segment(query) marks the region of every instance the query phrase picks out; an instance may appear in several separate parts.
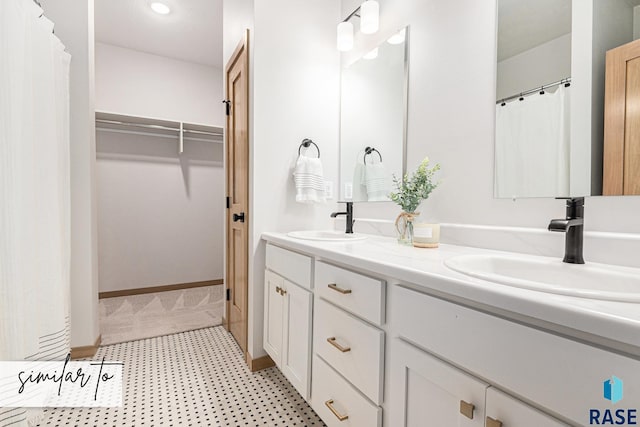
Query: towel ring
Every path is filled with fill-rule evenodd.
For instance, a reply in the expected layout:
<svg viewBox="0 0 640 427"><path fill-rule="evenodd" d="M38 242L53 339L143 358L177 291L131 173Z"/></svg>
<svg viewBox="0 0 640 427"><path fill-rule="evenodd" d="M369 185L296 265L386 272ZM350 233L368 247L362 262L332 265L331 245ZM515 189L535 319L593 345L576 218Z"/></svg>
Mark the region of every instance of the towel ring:
<svg viewBox="0 0 640 427"><path fill-rule="evenodd" d="M363 157L363 161L365 165L367 156L375 152L379 155L380 162L382 162L382 157L380 152L376 149L372 147L366 147L365 149L365 153Z"/></svg>
<svg viewBox="0 0 640 427"><path fill-rule="evenodd" d="M310 145L314 145L316 149L318 154L318 158L320 158L320 152L319 148L317 144L311 140L307 138L306 138L304 139L303 139L299 147L298 152L298 156L300 156L302 147L308 148Z"/></svg>

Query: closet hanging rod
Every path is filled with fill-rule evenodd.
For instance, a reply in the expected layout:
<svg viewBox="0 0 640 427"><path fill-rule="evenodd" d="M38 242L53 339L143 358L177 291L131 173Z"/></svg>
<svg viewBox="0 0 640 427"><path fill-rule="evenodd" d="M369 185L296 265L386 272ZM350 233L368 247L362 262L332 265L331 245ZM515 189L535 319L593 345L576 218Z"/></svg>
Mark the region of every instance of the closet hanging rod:
<svg viewBox="0 0 640 427"><path fill-rule="evenodd" d="M523 97L549 88L563 84L567 86L571 84L571 77L567 77L558 81L538 87L504 98L497 101L496 104L503 104L511 100Z"/></svg>
<svg viewBox="0 0 640 427"><path fill-rule="evenodd" d="M126 126L150 129L172 131L176 132L180 132L180 129L166 126L149 124L133 123L124 122L120 121L103 119L96 119L96 123L102 123L106 124ZM183 132L185 132L203 135L218 136L223 136L223 133L217 133L197 130L189 129L183 129Z"/></svg>

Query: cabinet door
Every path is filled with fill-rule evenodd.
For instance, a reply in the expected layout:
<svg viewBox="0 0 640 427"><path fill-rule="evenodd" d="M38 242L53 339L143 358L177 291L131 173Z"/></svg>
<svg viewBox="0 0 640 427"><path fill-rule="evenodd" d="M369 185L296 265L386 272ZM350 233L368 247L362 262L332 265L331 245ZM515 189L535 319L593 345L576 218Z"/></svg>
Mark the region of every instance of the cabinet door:
<svg viewBox="0 0 640 427"><path fill-rule="evenodd" d="M284 286L284 279L271 271L265 270L264 303L264 327L263 342L265 350L276 364L279 368L282 363L283 327L283 321L284 297L282 293Z"/></svg>
<svg viewBox="0 0 640 427"><path fill-rule="evenodd" d="M391 425L406 427L483 427L485 420L485 392L488 385L421 350L399 339L395 339L391 347L390 362L391 366L390 413Z"/></svg>
<svg viewBox="0 0 640 427"><path fill-rule="evenodd" d="M281 370L285 376L305 399L309 399L310 393L311 341L312 309L312 293L284 279L284 321L282 355L282 363Z"/></svg>
<svg viewBox="0 0 640 427"><path fill-rule="evenodd" d="M568 425L563 423L540 411L492 387L487 390L486 401L486 427L567 427Z"/></svg>

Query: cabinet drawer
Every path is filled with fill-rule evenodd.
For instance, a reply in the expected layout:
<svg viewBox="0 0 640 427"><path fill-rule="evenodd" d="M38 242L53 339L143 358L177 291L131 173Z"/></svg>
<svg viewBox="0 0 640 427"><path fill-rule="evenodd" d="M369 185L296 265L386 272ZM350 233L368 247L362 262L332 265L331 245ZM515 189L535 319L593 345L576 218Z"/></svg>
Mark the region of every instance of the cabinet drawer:
<svg viewBox="0 0 640 427"><path fill-rule="evenodd" d="M382 403L383 372L384 366L384 332L320 299L316 303L314 327L314 348L316 353L374 402L378 404Z"/></svg>
<svg viewBox="0 0 640 427"><path fill-rule="evenodd" d="M330 427L338 426L343 427L347 426L356 427L381 427L382 409L370 402L356 390L327 364L321 358L316 355L313 360L312 400L311 405L320 418ZM341 421L338 417L347 417Z"/></svg>
<svg viewBox="0 0 640 427"><path fill-rule="evenodd" d="M311 257L269 244L266 247L266 253L265 264L268 269L277 273L287 279L295 283L308 289L311 289Z"/></svg>
<svg viewBox="0 0 640 427"><path fill-rule="evenodd" d="M345 269L321 262L316 262L315 278L314 282L320 296L344 309L378 325L382 325L384 321L384 305L385 281L368 277Z"/></svg>
<svg viewBox="0 0 640 427"><path fill-rule="evenodd" d="M497 317L398 286L394 286L391 313L398 335L467 370L477 376L489 379L493 385L510 393L524 397L552 414L558 414L579 425L588 425L590 408L605 408L607 403L602 394L603 382L614 375L635 386L625 388L625 401L640 402L640 373L640 361Z"/></svg>

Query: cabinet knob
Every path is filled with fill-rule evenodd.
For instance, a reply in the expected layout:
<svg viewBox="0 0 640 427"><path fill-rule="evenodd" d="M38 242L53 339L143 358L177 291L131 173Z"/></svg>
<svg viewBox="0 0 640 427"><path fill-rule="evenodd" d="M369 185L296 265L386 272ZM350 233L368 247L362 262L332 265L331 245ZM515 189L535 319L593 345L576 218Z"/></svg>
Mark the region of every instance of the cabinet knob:
<svg viewBox="0 0 640 427"><path fill-rule="evenodd" d="M284 288L281 288L280 293L283 297L287 292Z"/></svg>
<svg viewBox="0 0 640 427"><path fill-rule="evenodd" d="M326 400L325 404L333 414L337 417L339 421L343 421L349 419L348 415L344 415L340 414L333 406L335 400L331 399L327 401Z"/></svg>
<svg viewBox="0 0 640 427"><path fill-rule="evenodd" d="M281 294L282 289L278 286L277 286L275 290L276 290L277 293Z"/></svg>
<svg viewBox="0 0 640 427"><path fill-rule="evenodd" d="M460 400L460 413L470 419L473 419L473 415L475 407L473 404L466 402L467 401Z"/></svg>
<svg viewBox="0 0 640 427"><path fill-rule="evenodd" d="M501 421L494 419L488 416L486 418L486 422L485 426L488 427L502 427L502 425L503 425Z"/></svg>

